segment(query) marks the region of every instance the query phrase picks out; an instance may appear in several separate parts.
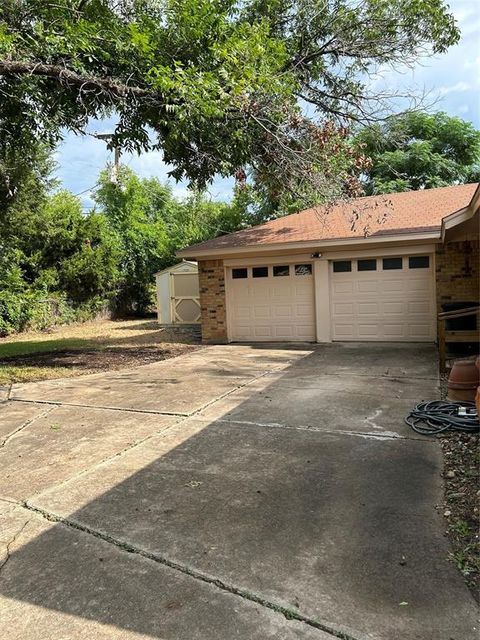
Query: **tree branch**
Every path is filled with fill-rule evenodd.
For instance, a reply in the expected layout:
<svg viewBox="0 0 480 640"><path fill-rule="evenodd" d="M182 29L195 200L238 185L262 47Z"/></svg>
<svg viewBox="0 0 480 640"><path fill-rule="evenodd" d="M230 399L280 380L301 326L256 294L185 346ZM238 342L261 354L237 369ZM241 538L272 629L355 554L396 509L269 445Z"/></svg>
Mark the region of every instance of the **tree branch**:
<svg viewBox="0 0 480 640"><path fill-rule="evenodd" d="M110 93L117 97L124 98L128 96L143 97L147 97L152 96L152 91L136 86L129 86L115 79L82 75L58 65L28 62L21 62L6 60L0 60L0 76L22 76L33 75L51 78L61 83L74 85L83 90L88 87L94 87Z"/></svg>

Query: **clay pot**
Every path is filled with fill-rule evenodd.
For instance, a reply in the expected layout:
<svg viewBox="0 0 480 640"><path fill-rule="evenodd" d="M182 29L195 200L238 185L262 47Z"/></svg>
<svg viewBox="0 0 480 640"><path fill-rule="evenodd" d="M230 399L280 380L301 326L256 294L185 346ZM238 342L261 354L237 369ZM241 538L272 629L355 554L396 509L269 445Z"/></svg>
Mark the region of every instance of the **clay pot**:
<svg viewBox="0 0 480 640"><path fill-rule="evenodd" d="M447 385L448 389L448 399L454 401L474 401L476 396L476 392L480 382L480 373L476 366L476 363L471 359L467 360L456 360L454 363L450 373Z"/></svg>

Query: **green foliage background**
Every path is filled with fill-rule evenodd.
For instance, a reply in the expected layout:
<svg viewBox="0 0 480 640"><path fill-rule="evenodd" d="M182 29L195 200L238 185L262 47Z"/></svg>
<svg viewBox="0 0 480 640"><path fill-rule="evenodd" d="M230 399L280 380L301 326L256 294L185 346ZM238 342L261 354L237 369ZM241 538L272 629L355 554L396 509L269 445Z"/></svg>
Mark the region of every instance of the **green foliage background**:
<svg viewBox="0 0 480 640"><path fill-rule="evenodd" d="M480 177L480 134L471 123L444 113L410 112L394 116L385 121L365 128L358 133L357 142L363 145L364 153L372 159L373 164L364 181L366 194L384 193L432 188L479 181Z"/></svg>
<svg viewBox="0 0 480 640"><path fill-rule="evenodd" d="M84 214L79 198L67 191L58 189L58 183L51 177L55 166L51 159L51 149L38 144L29 161L7 149L0 161L0 336L30 328L43 329L51 325L89 319L106 310L117 315L142 315L152 310L155 272L176 262L175 251L189 244L236 230L260 220L248 210L252 200L248 186L238 191L231 203L213 202L200 193L193 192L185 201L174 198L170 187L162 184L155 178L142 179L126 167L121 167L116 183L111 182L109 167L101 173L95 193L96 208Z"/></svg>

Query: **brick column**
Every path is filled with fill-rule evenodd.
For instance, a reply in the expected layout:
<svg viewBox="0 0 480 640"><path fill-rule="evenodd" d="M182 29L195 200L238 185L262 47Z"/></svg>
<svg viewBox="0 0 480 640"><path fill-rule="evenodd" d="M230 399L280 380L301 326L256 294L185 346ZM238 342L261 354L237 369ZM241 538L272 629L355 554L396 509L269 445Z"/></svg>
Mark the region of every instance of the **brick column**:
<svg viewBox="0 0 480 640"><path fill-rule="evenodd" d="M436 258L437 309L440 313L442 303L462 301L479 301L479 266L480 260L478 239L473 238L469 240L451 241L437 248Z"/></svg>
<svg viewBox="0 0 480 640"><path fill-rule="evenodd" d="M206 260L198 262L201 314L202 342L208 344L223 344L227 342L226 312L225 287L224 269L223 260Z"/></svg>

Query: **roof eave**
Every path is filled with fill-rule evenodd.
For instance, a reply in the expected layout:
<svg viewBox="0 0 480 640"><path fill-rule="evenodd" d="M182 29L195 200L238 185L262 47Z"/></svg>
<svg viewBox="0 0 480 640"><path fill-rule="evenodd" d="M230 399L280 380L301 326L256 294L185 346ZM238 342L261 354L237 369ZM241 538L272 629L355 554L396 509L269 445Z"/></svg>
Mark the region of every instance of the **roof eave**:
<svg viewBox="0 0 480 640"><path fill-rule="evenodd" d="M176 252L176 256L190 259L217 259L223 256L248 253L271 252L282 250L289 251L299 249L322 249L326 250L331 248L355 246L360 245L401 243L421 241L441 241L441 227L437 227L429 231L385 234L380 236L374 235L365 237L324 240L319 239L315 240L287 242L229 247L223 247L215 249L195 249L195 247L188 247Z"/></svg>
<svg viewBox="0 0 480 640"><path fill-rule="evenodd" d="M470 219L480 207L480 184L476 190L470 202L467 206L460 209L446 216L442 219L441 234L441 239L444 243L446 232L450 229Z"/></svg>

